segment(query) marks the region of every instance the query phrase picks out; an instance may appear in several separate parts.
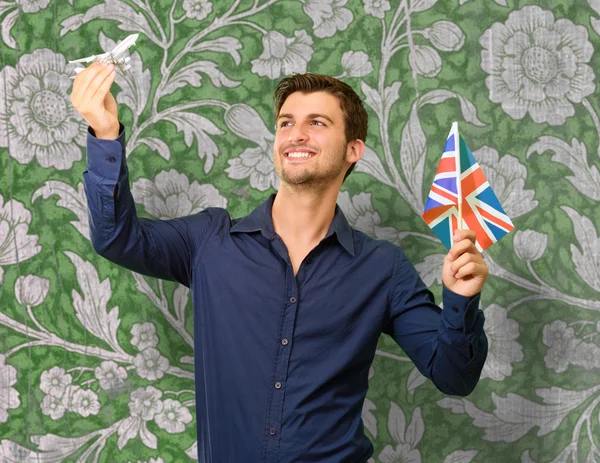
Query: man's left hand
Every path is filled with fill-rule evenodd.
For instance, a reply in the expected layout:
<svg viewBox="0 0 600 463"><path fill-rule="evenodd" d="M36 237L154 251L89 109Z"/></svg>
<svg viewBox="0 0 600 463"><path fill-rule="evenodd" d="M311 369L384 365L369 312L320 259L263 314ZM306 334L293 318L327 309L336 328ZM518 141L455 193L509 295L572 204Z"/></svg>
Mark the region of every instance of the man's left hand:
<svg viewBox="0 0 600 463"><path fill-rule="evenodd" d="M477 249L475 245L476 236L474 231L468 230L456 230L453 237L454 244L445 258L442 273L442 279L443 283L447 288L456 293L468 297L472 297L480 293L489 273L488 268L481 254Z"/></svg>

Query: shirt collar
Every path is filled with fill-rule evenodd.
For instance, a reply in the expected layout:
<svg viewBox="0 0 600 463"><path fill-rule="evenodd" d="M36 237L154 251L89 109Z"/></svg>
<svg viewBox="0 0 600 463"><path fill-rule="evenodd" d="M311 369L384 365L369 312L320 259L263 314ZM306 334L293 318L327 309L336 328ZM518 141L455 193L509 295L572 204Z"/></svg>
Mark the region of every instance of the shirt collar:
<svg viewBox="0 0 600 463"><path fill-rule="evenodd" d="M238 220L230 229L230 233L247 233L260 231L267 239L272 240L275 236L271 215L272 207L276 194L272 194L271 196L257 207L248 215ZM335 234L338 241L347 252L355 257L352 229L343 213L336 203L335 214L326 237Z"/></svg>

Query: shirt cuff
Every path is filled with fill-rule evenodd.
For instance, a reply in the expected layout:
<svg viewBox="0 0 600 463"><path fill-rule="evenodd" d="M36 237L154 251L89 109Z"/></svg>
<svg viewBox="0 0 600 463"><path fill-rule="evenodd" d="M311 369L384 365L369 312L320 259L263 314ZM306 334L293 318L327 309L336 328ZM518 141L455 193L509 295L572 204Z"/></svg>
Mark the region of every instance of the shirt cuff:
<svg viewBox="0 0 600 463"><path fill-rule="evenodd" d="M458 294L443 286L442 298L443 302L443 308L442 315L450 328L462 330L466 333L470 331L475 323L477 311L479 306L481 292L472 297L469 297Z"/></svg>
<svg viewBox="0 0 600 463"><path fill-rule="evenodd" d="M87 156L86 165L87 169L101 177L107 178L113 180L118 180L120 173L125 171L126 152L125 133L125 127L120 122L119 135L115 140L108 140L96 138L94 130L88 126L87 143Z"/></svg>

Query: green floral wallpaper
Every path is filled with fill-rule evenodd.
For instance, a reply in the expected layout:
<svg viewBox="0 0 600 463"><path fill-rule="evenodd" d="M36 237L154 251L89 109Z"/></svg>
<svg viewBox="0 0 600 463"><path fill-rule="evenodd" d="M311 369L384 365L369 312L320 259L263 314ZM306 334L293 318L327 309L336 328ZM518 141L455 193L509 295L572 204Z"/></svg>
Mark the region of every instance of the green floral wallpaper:
<svg viewBox="0 0 600 463"><path fill-rule="evenodd" d="M401 246L438 298L441 293L441 267L445 249L419 217L452 121L459 121L461 132L517 229L484 253L491 273L481 300L491 349L477 390L467 398L446 397L421 376L392 339L381 336L362 419L376 449L371 462L391 463L534 462L600 462L600 107L596 85L600 23L600 0L221 0L4 0L0 2L1 57L0 92L0 462L184 462L196 459L191 303L188 288L151 279L114 266L94 253L88 237L87 209L83 188L86 125L69 103L74 66L67 61L107 50L131 33L141 34L130 53L132 70L118 75L113 89L125 127L132 191L141 216L169 218L191 214L210 206L226 207L234 217L247 214L279 186L271 160L274 126L271 96L278 79L291 73L311 71L343 78L365 99L370 118L367 153L343 187L338 201L353 227Z"/></svg>

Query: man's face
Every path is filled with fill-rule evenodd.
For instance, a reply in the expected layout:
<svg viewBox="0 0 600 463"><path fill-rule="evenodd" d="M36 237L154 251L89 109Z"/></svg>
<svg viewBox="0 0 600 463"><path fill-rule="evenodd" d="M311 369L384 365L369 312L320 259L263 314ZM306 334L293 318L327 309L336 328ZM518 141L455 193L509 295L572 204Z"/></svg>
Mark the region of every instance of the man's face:
<svg viewBox="0 0 600 463"><path fill-rule="evenodd" d="M303 93L295 92L286 99L279 113L274 148L274 166L282 181L291 185L324 186L339 177L343 178L347 166L346 155L348 145L346 140L344 115L337 97L325 92Z"/></svg>

